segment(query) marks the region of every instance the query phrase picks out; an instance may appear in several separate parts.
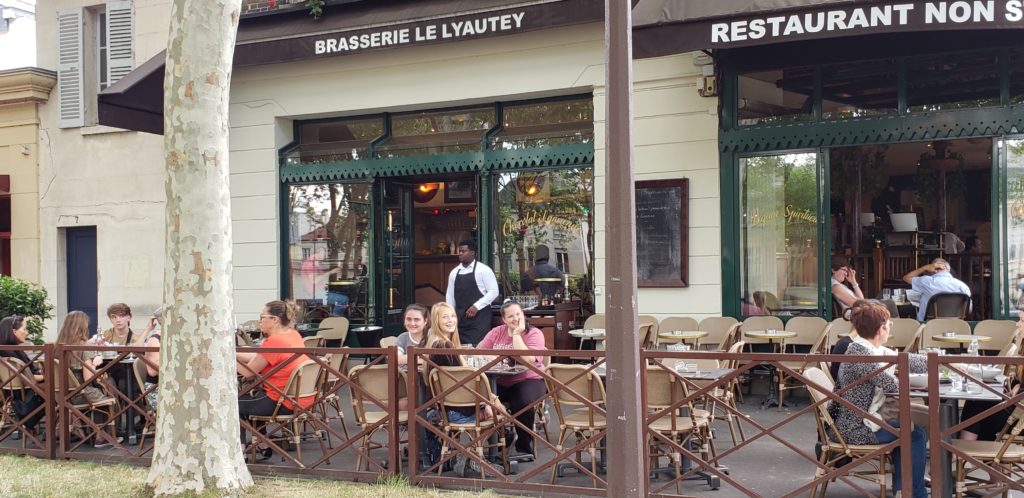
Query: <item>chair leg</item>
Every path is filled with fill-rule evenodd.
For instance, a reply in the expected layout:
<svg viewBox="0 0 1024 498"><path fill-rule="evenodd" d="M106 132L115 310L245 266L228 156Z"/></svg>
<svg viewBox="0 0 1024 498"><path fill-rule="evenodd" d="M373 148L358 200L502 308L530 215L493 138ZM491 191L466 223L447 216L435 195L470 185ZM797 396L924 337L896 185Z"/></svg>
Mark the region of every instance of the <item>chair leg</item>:
<svg viewBox="0 0 1024 498"><path fill-rule="evenodd" d="M564 442L568 432L568 427L561 427L559 433L558 441L555 447L557 453L562 451ZM550 483L554 484L559 463L556 460L552 466L550 479Z"/></svg>

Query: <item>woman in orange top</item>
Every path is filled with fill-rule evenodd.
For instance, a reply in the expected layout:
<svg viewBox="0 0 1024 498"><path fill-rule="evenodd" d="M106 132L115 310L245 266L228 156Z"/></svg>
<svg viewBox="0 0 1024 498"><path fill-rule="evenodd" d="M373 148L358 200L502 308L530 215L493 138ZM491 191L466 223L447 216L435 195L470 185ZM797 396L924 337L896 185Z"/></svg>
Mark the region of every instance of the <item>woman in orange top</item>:
<svg viewBox="0 0 1024 498"><path fill-rule="evenodd" d="M239 416L246 419L254 415L271 415L277 407L278 402L292 372L295 368L307 359L305 354L293 359L293 353L269 352L238 352L236 357L238 372L241 376L247 379L255 377L257 373L264 375L278 365L284 362L288 363L265 379L263 385L263 392L239 396ZM291 327L300 312L296 303L276 300L266 304L260 315L260 327L265 338L259 348L304 348L303 340L299 333ZM287 397L277 411L282 414L292 413L296 408L294 401ZM306 409L314 403L314 396L298 398L297 404ZM265 448L262 453L265 458L269 458L271 449ZM244 428L241 432L242 444L247 440Z"/></svg>

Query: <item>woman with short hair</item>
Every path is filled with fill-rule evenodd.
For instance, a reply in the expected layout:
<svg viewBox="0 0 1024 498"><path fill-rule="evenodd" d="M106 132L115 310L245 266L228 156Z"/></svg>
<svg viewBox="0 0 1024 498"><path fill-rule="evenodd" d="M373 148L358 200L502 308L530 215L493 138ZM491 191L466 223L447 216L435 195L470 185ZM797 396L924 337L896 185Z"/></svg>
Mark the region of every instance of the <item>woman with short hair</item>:
<svg viewBox="0 0 1024 498"><path fill-rule="evenodd" d="M867 362L845 362L839 367L835 388L836 392L866 377L874 376L844 392L842 398L873 416L878 416L886 396L895 394L898 390L897 380L894 376L895 365L876 373L882 364ZM892 325L888 309L879 302L871 300L856 303L851 312L851 321L857 334L847 349L845 355L894 356L897 352L884 346L889 337ZM848 407L838 403L831 403L830 410L842 437L850 444L859 445L885 444L898 439L899 434L888 431ZM924 498L928 496L924 481L927 442L925 432L919 427L914 427L911 434L911 454L913 486L913 498ZM921 354L909 354L909 369L911 373L925 373L927 365L926 358ZM893 486L896 490L901 489L901 467L900 448L893 450L894 469ZM899 428L899 420L885 420L889 425Z"/></svg>

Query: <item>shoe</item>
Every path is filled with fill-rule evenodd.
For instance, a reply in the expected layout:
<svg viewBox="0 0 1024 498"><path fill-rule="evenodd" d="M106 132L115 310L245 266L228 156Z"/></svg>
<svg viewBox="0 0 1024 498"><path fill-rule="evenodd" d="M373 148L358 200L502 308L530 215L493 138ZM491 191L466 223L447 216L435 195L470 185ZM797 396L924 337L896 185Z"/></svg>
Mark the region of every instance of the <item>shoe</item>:
<svg viewBox="0 0 1024 498"><path fill-rule="evenodd" d="M454 465L453 466L453 470L457 476L461 477L465 477L466 475L467 459L465 455L461 454L456 456Z"/></svg>
<svg viewBox="0 0 1024 498"><path fill-rule="evenodd" d="M108 436L97 436L96 441L93 446L96 449L102 449L111 447L114 443L110 439ZM116 443L120 443L123 442L123 437L116 437Z"/></svg>

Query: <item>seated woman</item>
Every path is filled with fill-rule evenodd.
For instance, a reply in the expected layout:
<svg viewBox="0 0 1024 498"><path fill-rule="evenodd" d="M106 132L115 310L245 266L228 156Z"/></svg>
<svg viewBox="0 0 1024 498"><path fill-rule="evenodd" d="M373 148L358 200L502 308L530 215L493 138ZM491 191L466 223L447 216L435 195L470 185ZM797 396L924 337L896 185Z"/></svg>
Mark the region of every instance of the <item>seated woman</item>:
<svg viewBox="0 0 1024 498"><path fill-rule="evenodd" d="M960 432L959 439L970 440L995 441L999 432L1004 428L1009 417L1013 411L1013 406L1009 406L1000 411L996 412L973 424ZM1000 403L996 401L969 400L964 403L960 419L965 421ZM1014 375L1008 375L1005 382L1008 395L1013 396L1018 393L1024 372L1024 365L1016 365ZM1024 311L1022 311L1016 325L1017 329L1012 340L1016 339L1018 335L1024 333Z"/></svg>
<svg viewBox="0 0 1024 498"><path fill-rule="evenodd" d="M521 305L513 300L502 304L501 311L503 324L491 330L477 346L482 349L546 350L543 331L529 325L526 321ZM546 395L546 383L536 371L528 370L511 376L502 376L497 379L499 399L507 403L512 413L516 413ZM522 426L516 424L516 450L523 454L533 454L533 440L526 428L532 429L534 425L535 412L531 407L518 415L516 419ZM518 356L518 361L531 363L543 371L545 365L544 356Z"/></svg>
<svg viewBox="0 0 1024 498"><path fill-rule="evenodd" d="M0 320L0 346L9 345L15 346L23 344L27 340L28 332L26 318L19 315L11 315ZM14 392L14 401L13 405L15 414L19 421L43 404L43 398L26 386L26 390L22 392ZM37 365L30 360L24 351L0 350L0 357L14 358L27 365L29 370L26 375L31 377L36 383L42 383L44 378ZM24 421L25 428L32 431L45 412L41 410Z"/></svg>
<svg viewBox="0 0 1024 498"><path fill-rule="evenodd" d="M849 346L858 335L856 329L851 329L849 334L845 337L840 338L832 348L829 354L836 355L841 355L845 354ZM830 373L833 379L837 379L840 366L842 362L831 362L829 367ZM849 322L852 308L847 308L842 317ZM874 300L858 300L853 305L854 308L862 304L869 302L877 302Z"/></svg>
<svg viewBox="0 0 1024 498"><path fill-rule="evenodd" d="M272 415L294 369L308 358L304 354L294 359L292 353L256 352L237 352L236 357L238 373L246 379L265 374L284 362L289 362L264 380L262 393L240 395L238 399L240 418L247 419L254 415ZM260 346L261 349L272 348L304 348L303 340L300 334L291 327L296 317L301 316L301 311L295 303L276 300L266 304L260 315L260 327L265 339ZM278 413L285 414L291 413L297 408L293 400L285 399ZM297 405L305 409L313 404L315 396L307 396L297 399ZM270 448L262 448L263 459L269 458L271 454ZM246 434L243 428L241 435L243 446L246 441Z"/></svg>
<svg viewBox="0 0 1024 498"><path fill-rule="evenodd" d="M67 366L80 385L85 386L78 395L72 397L71 402L75 404L94 404L105 400L110 397L106 392L95 384L97 367L102 364L102 355L95 351L85 351L68 354L69 362ZM78 310L69 312L66 317L56 340L56 344L69 345L84 345L89 337L90 324L88 315ZM98 448L104 448L112 445L112 436L100 431L94 441L94 446ZM110 421L105 420L100 423L101 427L105 425ZM123 439L119 436L116 441L120 443ZM78 437L84 436L80 431ZM62 375L59 371L55 375Z"/></svg>
<svg viewBox="0 0 1024 498"><path fill-rule="evenodd" d="M456 312L453 307L445 302L440 302L432 306L430 320L431 326L426 337L425 343L431 349L461 349L461 344L458 332L458 321ZM446 411L449 421L456 423L471 423L475 421L477 411L472 408L453 409ZM440 367L449 366L466 366L462 356L457 354L432 354L429 358L432 363ZM494 419L494 413L491 405L483 404L480 409L484 420Z"/></svg>
<svg viewBox="0 0 1024 498"><path fill-rule="evenodd" d="M860 288L856 272L845 258L836 257L832 259L832 267L831 292L834 300L840 305L841 311L844 311L852 306L857 300L866 298Z"/></svg>
<svg viewBox="0 0 1024 498"><path fill-rule="evenodd" d="M846 355L895 355L898 353L882 345L888 340L892 324L889 312L885 306L877 302L867 301L852 307L851 320L858 335L847 348ZM847 407L837 403L831 403L830 408L840 433L847 443L857 445L884 444L898 439L899 435L886 430ZM893 366L843 393L843 398L868 413L878 416L887 393L895 393L898 387ZM924 480L927 438L921 427L914 427L911 436L911 454L913 486L913 498L924 498L928 496ZM845 362L840 366L835 387L837 391L871 374L880 367L877 363L861 363ZM922 373L926 371L926 360L923 355L909 354L909 368L911 373ZM893 453L894 466L893 483L894 489L901 490L901 459L898 447ZM890 426L898 427L898 420L885 420Z"/></svg>
<svg viewBox="0 0 1024 498"><path fill-rule="evenodd" d="M398 355L397 364L404 365L408 364L407 348L411 346L421 346L424 341L425 332L429 327L429 319L427 307L417 303L408 305L403 313L404 321L405 331L398 336L396 344Z"/></svg>
<svg viewBox="0 0 1024 498"><path fill-rule="evenodd" d="M147 392L146 397L147 402L154 411L157 409L158 397L158 390L157 388L159 376L160 354L159 350L144 353L144 357L147 361L145 366L146 372L143 381L143 391ZM160 330L157 326L161 317L154 313L149 320L143 336L143 346L160 348Z"/></svg>

